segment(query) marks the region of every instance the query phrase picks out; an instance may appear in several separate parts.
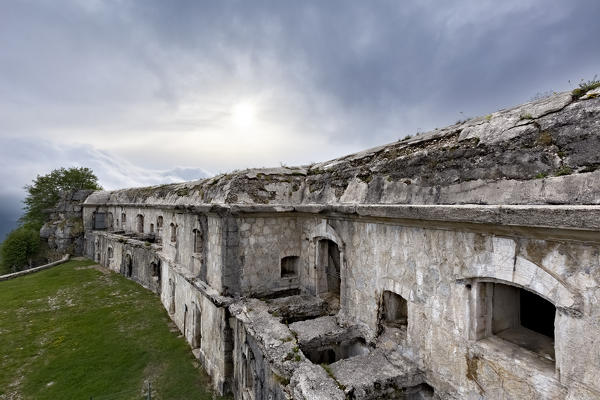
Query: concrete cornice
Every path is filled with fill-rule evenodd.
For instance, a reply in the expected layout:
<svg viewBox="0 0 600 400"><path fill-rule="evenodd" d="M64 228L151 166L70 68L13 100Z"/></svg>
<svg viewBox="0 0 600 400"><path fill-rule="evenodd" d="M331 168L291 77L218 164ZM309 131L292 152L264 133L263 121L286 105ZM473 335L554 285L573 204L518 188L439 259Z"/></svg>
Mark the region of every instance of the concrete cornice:
<svg viewBox="0 0 600 400"><path fill-rule="evenodd" d="M123 207L159 209L193 213L236 214L303 214L347 218L399 220L408 220L421 224L425 221L436 221L450 223L485 224L508 226L594 231L600 231L600 206L594 205L378 205L356 205L346 204L324 205L320 204L284 205L252 205L230 204L182 205L141 205L133 203L124 204L86 204L85 208L110 207Z"/></svg>

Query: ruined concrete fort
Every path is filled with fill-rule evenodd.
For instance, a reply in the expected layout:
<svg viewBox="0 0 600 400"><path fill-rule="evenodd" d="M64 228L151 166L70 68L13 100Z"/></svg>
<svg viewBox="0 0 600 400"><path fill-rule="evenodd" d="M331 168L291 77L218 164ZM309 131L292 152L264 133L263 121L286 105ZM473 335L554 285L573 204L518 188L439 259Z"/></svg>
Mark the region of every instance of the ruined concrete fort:
<svg viewBox="0 0 600 400"><path fill-rule="evenodd" d="M215 390L244 399L600 399L600 125L600 89L578 96L562 93L366 151L311 166L251 169L186 183L70 195L62 200L41 233L57 251L79 252L155 292L212 379Z"/></svg>

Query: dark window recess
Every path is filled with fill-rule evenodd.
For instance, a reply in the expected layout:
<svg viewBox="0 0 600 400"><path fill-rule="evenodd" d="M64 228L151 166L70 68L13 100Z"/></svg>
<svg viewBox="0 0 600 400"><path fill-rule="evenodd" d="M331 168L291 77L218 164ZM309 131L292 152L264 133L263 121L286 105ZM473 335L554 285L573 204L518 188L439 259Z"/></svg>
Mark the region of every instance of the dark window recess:
<svg viewBox="0 0 600 400"><path fill-rule="evenodd" d="M201 231L197 229L193 229L193 237L194 253L202 253L203 251L203 236Z"/></svg>
<svg viewBox="0 0 600 400"><path fill-rule="evenodd" d="M126 271L126 276L128 277L132 277L133 271L133 265L131 256L128 254L127 253L125 260Z"/></svg>
<svg viewBox="0 0 600 400"><path fill-rule="evenodd" d="M407 325L408 311L408 307L406 299L395 293L388 291L384 291L383 296L383 320L385 324L399 327Z"/></svg>
<svg viewBox="0 0 600 400"><path fill-rule="evenodd" d="M173 223L171 223L170 226L170 241L172 242L176 242L177 238L177 226Z"/></svg>
<svg viewBox="0 0 600 400"><path fill-rule="evenodd" d="M536 332L554 339L554 322L556 310L553 304L543 298L523 289L520 289L520 318L522 326Z"/></svg>
<svg viewBox="0 0 600 400"><path fill-rule="evenodd" d="M281 277L284 278L293 277L297 276L298 272L299 256L288 256L281 259Z"/></svg>
<svg viewBox="0 0 600 400"><path fill-rule="evenodd" d="M160 268L159 264L155 263L156 262L151 262L150 264L150 268L151 276L154 277L160 277Z"/></svg>
<svg viewBox="0 0 600 400"><path fill-rule="evenodd" d="M94 212L94 229L106 229L106 220L105 213L96 212L95 214Z"/></svg>
<svg viewBox="0 0 600 400"><path fill-rule="evenodd" d="M136 228L138 233L143 233L144 231L144 216L140 214L138 214L136 218Z"/></svg>
<svg viewBox="0 0 600 400"><path fill-rule="evenodd" d="M483 283L480 289L482 305L480 317L488 320L491 325L484 330L533 352L551 361L555 361L554 340L554 327L556 308L552 303L532 292L515 286L497 283ZM485 314L491 310L491 315Z"/></svg>

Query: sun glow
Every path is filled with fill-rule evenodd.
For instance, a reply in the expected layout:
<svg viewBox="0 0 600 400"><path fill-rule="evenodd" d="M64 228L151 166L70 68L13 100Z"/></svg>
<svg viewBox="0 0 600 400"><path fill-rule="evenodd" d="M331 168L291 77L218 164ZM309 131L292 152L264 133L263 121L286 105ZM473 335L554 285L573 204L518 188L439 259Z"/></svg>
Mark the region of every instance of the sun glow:
<svg viewBox="0 0 600 400"><path fill-rule="evenodd" d="M256 116L256 107L252 103L248 102L239 102L233 106L232 111L232 120L234 124L238 127L243 128L249 128L255 124Z"/></svg>

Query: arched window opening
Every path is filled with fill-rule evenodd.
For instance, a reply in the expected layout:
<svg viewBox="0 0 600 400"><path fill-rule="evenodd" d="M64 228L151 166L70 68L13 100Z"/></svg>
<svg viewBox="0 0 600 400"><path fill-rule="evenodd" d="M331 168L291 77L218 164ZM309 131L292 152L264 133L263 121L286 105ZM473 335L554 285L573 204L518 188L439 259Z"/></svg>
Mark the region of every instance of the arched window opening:
<svg viewBox="0 0 600 400"><path fill-rule="evenodd" d="M154 233L154 225L152 222L150 225L150 233Z"/></svg>
<svg viewBox="0 0 600 400"><path fill-rule="evenodd" d="M144 216L140 214L139 213L136 217L136 229L138 233L143 233L144 231Z"/></svg>
<svg viewBox="0 0 600 400"><path fill-rule="evenodd" d="M126 215L127 214L123 213L121 215L121 224L124 228L124 226L126 222Z"/></svg>
<svg viewBox="0 0 600 400"><path fill-rule="evenodd" d="M280 274L281 278L289 278L297 276L298 272L299 256L288 256L281 259L281 265Z"/></svg>
<svg viewBox="0 0 600 400"><path fill-rule="evenodd" d="M193 229L193 249L194 253L202 253L203 251L203 236L201 231L197 229Z"/></svg>
<svg viewBox="0 0 600 400"><path fill-rule="evenodd" d="M177 225L173 223L171 223L170 226L170 241L172 242L176 242L177 238Z"/></svg>
<svg viewBox="0 0 600 400"><path fill-rule="evenodd" d="M522 288L506 284L491 282L479 282L477 286L476 299L476 320L479 325L475 327L474 338L481 339L491 336L496 336L514 344L516 344L549 360L555 361L554 340L554 325L556 313L556 307L549 301L534 293Z"/></svg>
<svg viewBox="0 0 600 400"><path fill-rule="evenodd" d="M107 252L107 257L108 259L112 259L113 257L113 249L112 247L108 247Z"/></svg>
<svg viewBox="0 0 600 400"><path fill-rule="evenodd" d="M162 216L158 216L157 221L157 229L161 229L163 226L163 218Z"/></svg>

